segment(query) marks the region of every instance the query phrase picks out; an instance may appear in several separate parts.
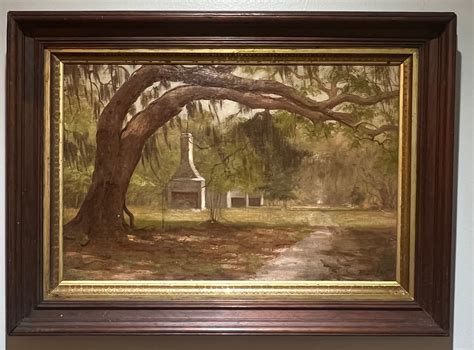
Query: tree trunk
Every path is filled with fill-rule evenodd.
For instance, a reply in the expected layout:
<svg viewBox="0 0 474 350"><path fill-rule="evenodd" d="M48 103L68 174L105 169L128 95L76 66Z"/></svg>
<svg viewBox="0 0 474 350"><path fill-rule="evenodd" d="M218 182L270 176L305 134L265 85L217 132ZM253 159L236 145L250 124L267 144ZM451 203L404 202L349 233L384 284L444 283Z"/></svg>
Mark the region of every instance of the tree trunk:
<svg viewBox="0 0 474 350"><path fill-rule="evenodd" d="M125 224L124 211L126 195L131 177L138 162L144 145L144 140L130 139L120 141L117 148L109 146L113 143L108 134L97 132L97 151L94 172L92 176L92 181L87 194L75 218L65 226L65 234L66 238L78 240L84 245L91 239L98 240L123 239L130 226Z"/></svg>
<svg viewBox="0 0 474 350"><path fill-rule="evenodd" d="M82 244L86 244L90 238L110 238L112 233L117 238L127 229L123 223L123 195L126 191L123 185L116 181L111 180L103 175L95 176L94 177L87 195L79 211L74 219L65 226L65 237L70 238L79 239Z"/></svg>
<svg viewBox="0 0 474 350"><path fill-rule="evenodd" d="M78 240L85 245L91 239L110 239L111 234L117 238L123 237L127 229L123 216L126 193L131 177L140 157L145 138L138 139L133 136L124 141L121 137L123 133L122 126L131 105L138 97L143 90L157 80L152 67L147 66L134 73L129 79L115 94L104 109L99 118L96 137L96 152L94 170L88 192L75 218L64 226L65 238Z"/></svg>

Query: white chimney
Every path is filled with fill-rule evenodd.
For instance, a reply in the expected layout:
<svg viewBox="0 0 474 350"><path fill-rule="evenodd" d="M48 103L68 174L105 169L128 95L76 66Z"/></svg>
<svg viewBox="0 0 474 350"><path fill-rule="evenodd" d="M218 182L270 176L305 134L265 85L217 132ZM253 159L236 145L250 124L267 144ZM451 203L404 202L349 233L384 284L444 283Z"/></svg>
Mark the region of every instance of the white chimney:
<svg viewBox="0 0 474 350"><path fill-rule="evenodd" d="M182 133L180 140L180 150L181 154L180 163L177 170L168 184L167 189L168 206L171 208L194 209L205 209L205 180L199 173L194 165L193 156L193 138L191 133Z"/></svg>
<svg viewBox="0 0 474 350"><path fill-rule="evenodd" d="M173 177L173 179L178 178L198 178L203 179L197 170L194 164L193 155L193 138L191 133L181 133L180 146L181 157L180 164L178 168Z"/></svg>

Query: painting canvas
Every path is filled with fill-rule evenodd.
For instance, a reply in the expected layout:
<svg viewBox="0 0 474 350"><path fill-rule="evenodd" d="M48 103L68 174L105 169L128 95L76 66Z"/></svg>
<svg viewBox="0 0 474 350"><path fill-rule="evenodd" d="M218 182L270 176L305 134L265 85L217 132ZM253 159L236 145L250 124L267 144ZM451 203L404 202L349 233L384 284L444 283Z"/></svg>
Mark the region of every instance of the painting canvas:
<svg viewBox="0 0 474 350"><path fill-rule="evenodd" d="M385 64L206 64L202 65L158 64L139 65L124 62L111 64L64 63L62 79L63 107L62 182L63 186L64 278L68 280L234 280L310 281L391 281L396 279L399 158L400 66Z"/></svg>

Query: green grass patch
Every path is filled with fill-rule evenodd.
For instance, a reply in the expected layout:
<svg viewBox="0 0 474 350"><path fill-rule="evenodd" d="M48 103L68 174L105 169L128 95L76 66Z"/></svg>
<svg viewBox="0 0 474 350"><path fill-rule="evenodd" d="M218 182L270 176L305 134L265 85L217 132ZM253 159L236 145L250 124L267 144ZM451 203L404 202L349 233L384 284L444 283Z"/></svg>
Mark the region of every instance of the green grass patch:
<svg viewBox="0 0 474 350"><path fill-rule="evenodd" d="M306 230L311 227L331 225L326 214L317 210L299 210L285 209L278 207L261 207L257 208L235 208L222 210L222 217L220 221L223 225L231 225L235 227L247 227L288 228ZM137 207L133 207L129 209L134 213L137 227L142 228L152 227L161 229L163 221L165 228L175 228L179 227L188 228L192 227L197 228L203 223L207 222L209 218L207 210L200 211L196 210L167 210L164 214L164 220L163 220L161 211L154 210L150 208Z"/></svg>
<svg viewBox="0 0 474 350"><path fill-rule="evenodd" d="M392 228L396 226L396 211L390 211L365 210L345 208L326 208L298 207L285 209L278 207L261 207L257 208L242 208L222 209L222 215L221 224L243 229L260 227L262 228L291 229L307 233L311 232L314 227L338 225L343 228L352 229L373 229ZM160 209L145 207L131 207L130 210L134 213L136 226L140 229L157 229L174 230L184 228L191 228L204 231L208 228L205 224L209 221L208 210L166 210L163 214ZM72 220L78 209L65 208L63 214L65 223Z"/></svg>
<svg viewBox="0 0 474 350"><path fill-rule="evenodd" d="M338 225L342 228L362 230L363 229L377 229L396 228L396 211L385 211L363 210L334 210L326 212L334 223Z"/></svg>

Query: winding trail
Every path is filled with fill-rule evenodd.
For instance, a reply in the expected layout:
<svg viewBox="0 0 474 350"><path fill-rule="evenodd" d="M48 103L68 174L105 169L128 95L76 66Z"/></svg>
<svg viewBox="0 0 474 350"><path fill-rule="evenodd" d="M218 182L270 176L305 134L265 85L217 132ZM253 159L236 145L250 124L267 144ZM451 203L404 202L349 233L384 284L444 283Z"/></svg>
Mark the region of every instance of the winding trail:
<svg viewBox="0 0 474 350"><path fill-rule="evenodd" d="M327 214L319 212L317 213L311 213L308 217L308 224L315 227L315 220L314 216L318 215L318 222L321 222L321 215L323 215L323 221L326 226L319 226L305 238L292 246L284 249L279 256L265 264L257 273L255 279L258 280L317 280L322 279L326 276L331 275L332 270L338 265L338 262L334 262L334 268L330 262L334 257L324 254L324 252L330 252L332 248L333 235L337 234L336 225Z"/></svg>

